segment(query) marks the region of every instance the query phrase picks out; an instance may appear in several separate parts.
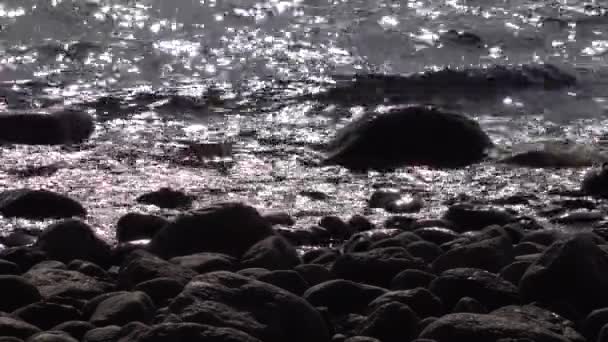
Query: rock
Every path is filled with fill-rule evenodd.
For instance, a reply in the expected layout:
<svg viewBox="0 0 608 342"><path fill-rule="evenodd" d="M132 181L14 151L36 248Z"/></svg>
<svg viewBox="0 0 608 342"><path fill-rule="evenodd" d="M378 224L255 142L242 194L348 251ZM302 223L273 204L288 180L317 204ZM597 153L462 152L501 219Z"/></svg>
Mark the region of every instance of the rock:
<svg viewBox="0 0 608 342"><path fill-rule="evenodd" d="M497 237L470 244L452 249L441 255L433 262L433 269L439 273L449 269L458 268L477 268L486 270L492 272L498 272L505 266L514 261L514 256L512 243L510 239L505 237Z"/></svg>
<svg viewBox="0 0 608 342"><path fill-rule="evenodd" d="M273 271L258 277L256 279L273 285L283 289L292 293L296 295L301 296L310 286L298 272L291 270L276 270L278 271Z"/></svg>
<svg viewBox="0 0 608 342"><path fill-rule="evenodd" d="M232 342L263 342L246 333L237 329L222 327L217 327L193 323L166 323L153 326L150 330L142 334L135 342L162 342L185 341Z"/></svg>
<svg viewBox="0 0 608 342"><path fill-rule="evenodd" d="M163 307L167 305L169 301L179 294L183 290L184 284L177 280L170 278L156 278L137 284L134 288L135 291L141 291L149 296L157 307Z"/></svg>
<svg viewBox="0 0 608 342"><path fill-rule="evenodd" d="M398 201L401 197L400 191L392 190L376 190L371 196L368 202L368 208L380 208L384 209L392 202Z"/></svg>
<svg viewBox="0 0 608 342"><path fill-rule="evenodd" d="M164 260L144 251L139 250L131 253L125 260L119 271L118 278L119 285L123 288L130 289L139 283L157 278L171 278L185 284L197 274L195 271Z"/></svg>
<svg viewBox="0 0 608 342"><path fill-rule="evenodd" d="M224 254L216 253L198 253L190 255L172 258L170 261L183 267L191 269L201 274L204 273L223 270L228 271L232 271L236 270L238 263L237 259Z"/></svg>
<svg viewBox="0 0 608 342"><path fill-rule="evenodd" d="M424 288L428 288L431 282L437 278L434 274L414 269L409 270L405 270L397 274L391 281L389 289L394 290L405 290L414 289L420 287Z"/></svg>
<svg viewBox="0 0 608 342"><path fill-rule="evenodd" d="M82 221L74 219L69 219L52 224L45 229L39 237L36 246L46 253L49 257L61 261L68 262L77 259L89 261L99 265L108 265L111 261L111 247L105 242L96 236L92 228Z"/></svg>
<svg viewBox="0 0 608 342"><path fill-rule="evenodd" d="M500 277L511 282L512 284L518 285L521 279L529 267L533 263L530 261L516 261L504 267L499 273Z"/></svg>
<svg viewBox="0 0 608 342"><path fill-rule="evenodd" d="M492 141L476 122L464 116L440 111L431 107L414 106L399 109L380 115L367 115L345 127L330 144L331 152L324 164L338 164L353 170L363 170L374 169L382 171L408 165L424 165L440 168L449 168L462 167L482 160L486 155L486 150L494 146Z"/></svg>
<svg viewBox="0 0 608 342"><path fill-rule="evenodd" d="M608 197L608 164L604 163L601 168L596 169L592 169L585 175L581 185L581 192L592 196L604 198Z"/></svg>
<svg viewBox="0 0 608 342"><path fill-rule="evenodd" d="M18 113L4 114L0 116L0 140L6 143L16 144L39 145L80 144L90 137L94 131L95 127L93 119L90 115L84 112L73 109L65 109L50 114L40 113Z"/></svg>
<svg viewBox="0 0 608 342"><path fill-rule="evenodd" d="M357 215L353 215L348 221L347 224L353 228L354 230L358 232L367 231L375 229L375 225L368 219L364 216L355 214Z"/></svg>
<svg viewBox="0 0 608 342"><path fill-rule="evenodd" d="M452 313L466 313L485 314L489 312L486 307L478 301L473 298L469 297L462 297L455 305L453 309L452 308Z"/></svg>
<svg viewBox="0 0 608 342"><path fill-rule="evenodd" d="M14 231L5 236L0 236L0 243L8 247L15 247L32 245L36 241L36 237L24 231Z"/></svg>
<svg viewBox="0 0 608 342"><path fill-rule="evenodd" d="M432 242L424 241L417 241L411 243L407 245L406 250L413 256L422 259L427 263L431 263L435 260L441 255L443 254L443 250L438 246Z"/></svg>
<svg viewBox="0 0 608 342"><path fill-rule="evenodd" d="M590 341L603 341L598 339L600 332L605 325L608 324L608 307L604 308L598 309L592 311L585 319L582 325L582 331L589 342Z"/></svg>
<svg viewBox="0 0 608 342"><path fill-rule="evenodd" d="M118 294L104 300L98 304L89 321L97 326L116 325L121 326L134 321L145 323L150 323L154 317L155 307L149 296L143 292L133 292Z"/></svg>
<svg viewBox="0 0 608 342"><path fill-rule="evenodd" d="M403 232L388 238L384 238L377 241L373 242L368 246L367 250L390 247L399 247L406 248L410 244L416 242L420 242L423 240L419 236L411 232Z"/></svg>
<svg viewBox="0 0 608 342"><path fill-rule="evenodd" d="M541 253L545 250L546 246L537 243L529 242L521 242L513 247L513 252L515 256L519 256L528 254L532 254Z"/></svg>
<svg viewBox="0 0 608 342"><path fill-rule="evenodd" d="M406 231L408 230L412 230L417 221L413 217L401 215L395 215L386 219L383 224L385 228L390 229L397 229Z"/></svg>
<svg viewBox="0 0 608 342"><path fill-rule="evenodd" d="M20 276L8 275L0 275L0 294L2 294L2 300L0 300L0 311L10 312L14 310L32 303L36 302L42 298L37 288L30 282L26 279Z"/></svg>
<svg viewBox="0 0 608 342"><path fill-rule="evenodd" d="M369 336L377 338L383 342L394 342L409 341L415 338L418 334L418 329L419 319L415 312L410 309L407 305L396 302L390 302L377 307L370 315L358 332L360 335Z"/></svg>
<svg viewBox="0 0 608 342"><path fill-rule="evenodd" d="M381 306L394 302L405 304L415 312L418 317L423 318L442 315L444 311L443 305L440 299L428 290L423 288L415 288L417 289L394 291L388 292L380 296L371 302L368 306L373 310L375 310Z"/></svg>
<svg viewBox="0 0 608 342"><path fill-rule="evenodd" d="M318 308L319 311L327 314L325 316L329 326L333 328L334 337L339 337L340 335L347 336L353 335L357 333L358 329L362 326L367 319L367 317L359 314L344 314L338 315L323 311L326 308L322 308Z"/></svg>
<svg viewBox="0 0 608 342"><path fill-rule="evenodd" d="M107 272L99 266L91 262L85 261L78 259L72 261L68 264L67 268L71 270L76 271L89 276L96 278L100 280L106 280L110 278L108 272Z"/></svg>
<svg viewBox="0 0 608 342"><path fill-rule="evenodd" d="M55 269L39 269L26 272L23 277L38 288L43 297L47 298L55 296L60 296L81 299L88 299L98 295L109 291L113 289L114 285L110 283L104 282L75 271Z"/></svg>
<svg viewBox="0 0 608 342"><path fill-rule="evenodd" d="M608 156L587 144L578 144L568 140L563 141L543 141L526 144L522 146L516 146L516 151L498 161L501 163L526 167L541 168L576 168L592 166L595 164L608 161Z"/></svg>
<svg viewBox="0 0 608 342"><path fill-rule="evenodd" d="M380 248L365 252L344 254L338 257L331 268L331 272L335 274L340 278L383 287L388 287L394 276L405 269L426 269L426 266L422 260L414 258L403 248L395 247Z"/></svg>
<svg viewBox="0 0 608 342"><path fill-rule="evenodd" d="M168 220L160 216L137 213L128 213L120 218L117 222L116 227L116 239L120 242L144 239L150 239L163 227L168 224Z"/></svg>
<svg viewBox="0 0 608 342"><path fill-rule="evenodd" d="M336 216L325 216L319 221L319 226L326 229L333 238L340 239L347 239L357 232L356 230L346 223L340 218Z"/></svg>
<svg viewBox="0 0 608 342"><path fill-rule="evenodd" d="M569 224L573 225L580 224L587 224L593 222L599 221L603 219L605 215L601 211L595 210L591 210L581 209L567 212L559 216L552 219L551 221L556 223L563 224Z"/></svg>
<svg viewBox="0 0 608 342"><path fill-rule="evenodd" d="M194 197L186 194L182 191L174 190L170 188L161 188L159 190L147 193L137 197L136 201L140 203L158 206L158 207L163 208L174 209L181 208L190 207Z"/></svg>
<svg viewBox="0 0 608 342"><path fill-rule="evenodd" d="M18 265L22 271L27 270L34 265L40 262L48 259L47 254L35 247L25 246L23 247L19 247L7 248L0 251L0 258L14 263Z"/></svg>
<svg viewBox="0 0 608 342"><path fill-rule="evenodd" d="M295 220L289 213L285 212L271 212L273 213L268 213L263 215L263 218L271 224L274 225L281 225L290 227L294 225L295 225L296 221Z"/></svg>
<svg viewBox="0 0 608 342"><path fill-rule="evenodd" d="M470 268L462 268L448 270L444 272L430 284L430 290L441 299L447 309L452 309L459 299L463 297L472 297L491 310L504 306L519 303L519 295L516 286L509 282L492 273L482 270Z"/></svg>
<svg viewBox="0 0 608 342"><path fill-rule="evenodd" d="M18 338L25 339L41 331L33 325L27 323L10 317L4 316L0 316L0 336L7 337L14 337Z"/></svg>
<svg viewBox="0 0 608 342"><path fill-rule="evenodd" d="M482 206L475 206L468 204L457 204L449 207L448 211L444 214L443 219L447 220L453 223L452 229L459 232L462 232L474 230L479 230L492 225L505 225L516 220L515 216L508 212L498 208Z"/></svg>
<svg viewBox="0 0 608 342"><path fill-rule="evenodd" d="M483 41L479 35L469 32L463 31L465 32L461 32L451 29L446 32L442 34L439 38L441 42L445 44L450 43L459 45L468 46L479 48L483 47Z"/></svg>
<svg viewBox="0 0 608 342"><path fill-rule="evenodd" d="M20 308L12 313L13 316L37 327L43 330L48 330L57 325L63 322L77 320L81 318L81 312L72 306L59 304L48 302L38 302Z"/></svg>
<svg viewBox="0 0 608 342"><path fill-rule="evenodd" d="M83 321L67 321L56 326L49 330L58 331L63 331L67 333L74 338L80 341L88 331L93 329L96 327L89 322Z"/></svg>
<svg viewBox="0 0 608 342"><path fill-rule="evenodd" d="M299 256L295 248L284 239L277 236L272 236L259 241L242 255L241 263L243 267L259 267L271 270L291 269L301 263Z"/></svg>
<svg viewBox="0 0 608 342"><path fill-rule="evenodd" d="M567 236L563 231L555 229L545 229L543 230L533 231L525 234L522 238L520 243L529 242L536 243L541 245L548 246L555 242L559 240L565 239Z"/></svg>
<svg viewBox="0 0 608 342"><path fill-rule="evenodd" d="M414 230L414 233L423 239L430 242L440 245L457 239L461 236L452 230L447 228L435 227L425 227Z"/></svg>
<svg viewBox="0 0 608 342"><path fill-rule="evenodd" d="M331 280L335 279L335 276L324 267L319 265L313 264L302 264L295 267L294 266L294 270L299 273L302 277L310 286L314 286L321 283Z"/></svg>
<svg viewBox="0 0 608 342"><path fill-rule="evenodd" d="M335 250L330 248L318 248L309 251L303 254L301 258L304 263L317 264L324 264L333 262L340 254Z"/></svg>
<svg viewBox="0 0 608 342"><path fill-rule="evenodd" d="M55 260L46 260L32 266L29 270L48 269L63 269L63 270L67 269L67 267L65 263Z"/></svg>
<svg viewBox="0 0 608 342"><path fill-rule="evenodd" d="M220 271L196 276L171 303L169 307L170 311L178 316L185 322L198 322L203 321L207 324L229 327L241 330L261 340L269 342L292 341L296 342L315 341L329 341L329 335L326 325L319 313L306 301L278 287L230 272Z"/></svg>
<svg viewBox="0 0 608 342"><path fill-rule="evenodd" d="M438 319L425 328L421 333L419 337L432 339L438 342L465 341L472 342L477 342L496 341L502 338L508 338L529 339L536 342L570 342L567 338L551 331L547 330L533 322L515 322L507 318L493 315L464 313L455 313L446 315Z"/></svg>
<svg viewBox="0 0 608 342"><path fill-rule="evenodd" d="M344 340L344 342L381 342L381 341L375 338L366 336L354 336ZM334 340L332 341L336 341L336 342L338 341Z"/></svg>
<svg viewBox="0 0 608 342"><path fill-rule="evenodd" d="M598 335L598 342L604 342L608 340L608 325L605 325L600 331L600 332Z"/></svg>
<svg viewBox="0 0 608 342"><path fill-rule="evenodd" d="M571 304L582 314L586 314L593 310L608 306L608 295L604 290L608 285L608 274L602 270L608 269L608 256L594 242L593 236L588 233L580 233L569 239L555 242L529 267L519 283L520 293L525 301L538 301L546 303L566 302Z"/></svg>
<svg viewBox="0 0 608 342"><path fill-rule="evenodd" d="M235 273L242 275L246 277L257 279L257 278L271 273L271 271L263 268L249 268L245 269L242 269Z"/></svg>
<svg viewBox="0 0 608 342"><path fill-rule="evenodd" d="M67 218L75 216L82 217L86 216L86 211L82 205L76 201L64 195L46 190L17 189L13 190L7 190L0 193L0 213L6 217L15 217L38 220L45 219L50 219Z"/></svg>
<svg viewBox="0 0 608 342"><path fill-rule="evenodd" d="M414 213L418 212L422 209L424 205L424 201L420 197L415 195L413 196L404 195L399 199L395 201L388 203L384 209L388 212L397 214L398 213Z"/></svg>
<svg viewBox="0 0 608 342"><path fill-rule="evenodd" d="M23 340L15 337L7 337L1 336L0 338L0 342L23 342Z"/></svg>
<svg viewBox="0 0 608 342"><path fill-rule="evenodd" d="M0 275L15 275L20 273L20 269L18 265L12 262L0 259Z"/></svg>
<svg viewBox="0 0 608 342"><path fill-rule="evenodd" d="M89 330L83 337L83 342L111 342L118 341L121 331L121 327L114 325L110 325L108 326L102 327Z"/></svg>
<svg viewBox="0 0 608 342"><path fill-rule="evenodd" d="M27 342L78 342L78 341L65 332L59 331L46 331L34 335L27 339Z"/></svg>
<svg viewBox="0 0 608 342"><path fill-rule="evenodd" d="M340 313L358 313L363 312L372 301L387 292L385 289L378 287L356 283L351 281L340 279L336 279L316 285L310 288L304 293L303 297L314 306L318 306L327 307L331 312Z"/></svg>
<svg viewBox="0 0 608 342"><path fill-rule="evenodd" d="M204 252L214 252L227 254L238 258L254 244L265 238L273 235L272 226L259 214L255 208L239 203L223 203L180 216L174 221L168 224L155 235L150 244L149 249L154 253L162 257L167 258Z"/></svg>

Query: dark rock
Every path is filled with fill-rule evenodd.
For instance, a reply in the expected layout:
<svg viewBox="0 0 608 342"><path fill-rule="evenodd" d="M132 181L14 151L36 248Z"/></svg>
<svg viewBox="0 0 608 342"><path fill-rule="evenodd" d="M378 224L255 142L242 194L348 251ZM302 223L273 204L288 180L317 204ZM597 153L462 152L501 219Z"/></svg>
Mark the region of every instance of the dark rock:
<svg viewBox="0 0 608 342"><path fill-rule="evenodd" d="M586 194L593 196L605 198L608 197L608 166L605 162L601 168L593 169L588 172L585 176L581 184L581 191Z"/></svg>
<svg viewBox="0 0 608 342"><path fill-rule="evenodd" d="M140 322L132 322L122 326L118 335L118 342L125 342L138 341L141 337L152 329L151 327Z"/></svg>
<svg viewBox="0 0 608 342"><path fill-rule="evenodd" d="M171 278L156 278L137 284L134 288L135 291L140 291L147 294L152 300L157 307L162 307L167 305L169 301L179 294L185 285L181 282Z"/></svg>
<svg viewBox="0 0 608 342"><path fill-rule="evenodd" d="M392 213L414 213L418 212L423 208L424 204L423 200L417 196L402 196L401 198L395 201L388 203L385 208L386 211Z"/></svg>
<svg viewBox="0 0 608 342"><path fill-rule="evenodd" d="M519 256L528 254L532 254L541 253L545 250L546 246L537 243L531 242L521 242L513 247L513 252L515 256Z"/></svg>
<svg viewBox="0 0 608 342"><path fill-rule="evenodd" d="M27 323L10 317L4 316L0 316L0 336L7 337L14 337L18 338L25 339L41 331L33 325Z"/></svg>
<svg viewBox="0 0 608 342"><path fill-rule="evenodd" d="M129 294L129 291L111 291L99 295L92 298L88 300L82 308L83 317L90 318L96 309L99 304L105 300L114 296L125 294Z"/></svg>
<svg viewBox="0 0 608 342"><path fill-rule="evenodd" d="M351 281L340 279L336 279L316 285L310 288L304 293L303 297L314 306L320 306L327 307L331 312L340 313L359 313L364 311L373 300L387 292L385 289L378 287L356 283Z"/></svg>
<svg viewBox="0 0 608 342"><path fill-rule="evenodd" d="M508 305L519 303L519 295L516 286L494 274L483 270L470 268L462 268L458 269L452 269L444 272L430 284L430 290L440 298L447 309L451 309L463 297L472 297L491 310Z"/></svg>
<svg viewBox="0 0 608 342"><path fill-rule="evenodd" d="M154 317L155 307L152 301L148 295L142 292L137 291L128 293L118 294L104 300L98 304L89 321L97 326L116 325L123 325L134 321L138 321L144 323L150 323Z"/></svg>
<svg viewBox="0 0 608 342"><path fill-rule="evenodd" d="M492 225L498 225L502 226L514 221L516 219L514 215L504 210L492 207L476 206L465 204L455 204L457 205L452 205L444 215L443 218L453 223L454 224L453 229L459 232L462 232L474 230L479 230Z"/></svg>
<svg viewBox="0 0 608 342"><path fill-rule="evenodd" d="M90 261L99 265L105 265L110 263L111 255L111 249L109 245L99 238L87 224L79 220L73 219L69 219L51 225L46 228L39 237L36 246L46 253L51 258L61 261L68 262L75 259Z"/></svg>
<svg viewBox="0 0 608 342"><path fill-rule="evenodd" d="M606 162L606 155L591 147L587 144L578 144L568 140L564 141L543 141L534 143L529 146L518 146L517 151L506 157L499 160L499 162L518 166L538 168L567 168L591 166L596 163Z"/></svg>
<svg viewBox="0 0 608 342"><path fill-rule="evenodd" d="M593 310L608 306L608 294L605 290L608 286L608 275L604 270L608 269L608 256L593 241L592 235L587 233L580 233L569 239L556 242L552 245L529 267L519 283L520 293L525 301L538 301L546 303L565 302L572 304L581 314L586 314Z"/></svg>
<svg viewBox="0 0 608 342"><path fill-rule="evenodd" d="M437 320L437 317L426 317L428 318L421 319L419 323L419 331L421 331L423 330L429 325Z"/></svg>
<svg viewBox="0 0 608 342"><path fill-rule="evenodd" d="M428 288L431 282L437 278L435 275L430 273L419 270L412 269L410 270L405 270L397 274L391 281L390 285L390 289L395 290L403 290L414 289L419 287Z"/></svg>
<svg viewBox="0 0 608 342"><path fill-rule="evenodd" d="M541 245L548 246L555 242L559 240L565 239L567 236L563 231L555 229L546 229L540 230L530 232L525 234L522 239L520 243L529 242L536 243Z"/></svg>
<svg viewBox="0 0 608 342"><path fill-rule="evenodd" d="M246 277L257 279L259 277L261 277L270 273L271 273L271 271L263 268L249 268L245 269L242 269L235 273L242 275Z"/></svg>
<svg viewBox="0 0 608 342"><path fill-rule="evenodd" d="M439 257L443 252L441 248L435 244L431 242L425 241L416 241L418 242L413 242L407 245L406 249L412 256L423 259L426 263L431 263Z"/></svg>
<svg viewBox="0 0 608 342"><path fill-rule="evenodd" d="M236 329L224 327L217 327L193 323L165 323L154 326L148 331L140 335L136 342L162 342L185 341L198 341L221 342L263 342L242 331Z"/></svg>
<svg viewBox="0 0 608 342"><path fill-rule="evenodd" d="M395 190L376 190L371 196L368 202L368 208L386 208L391 202L395 202L401 198L401 194Z"/></svg>
<svg viewBox="0 0 608 342"><path fill-rule="evenodd" d="M299 273L306 282L311 286L312 286L331 280L335 279L335 276L326 268L322 266L315 264L302 264L295 267L294 270Z"/></svg>
<svg viewBox="0 0 608 342"><path fill-rule="evenodd" d="M444 311L443 305L440 299L432 293L424 288L415 288L417 289L394 291L388 292L373 300L368 306L373 310L381 306L392 302L396 302L407 305L410 308L416 313L418 317L423 318L434 316L440 316Z"/></svg>
<svg viewBox="0 0 608 342"><path fill-rule="evenodd" d="M157 206L161 208L166 208L173 209L190 207L194 197L186 194L183 192L178 190L174 190L170 188L161 188L161 189L141 195L135 200L139 203L153 205Z"/></svg>
<svg viewBox="0 0 608 342"><path fill-rule="evenodd" d="M534 322L514 322L507 318L493 315L462 313L456 313L443 316L432 323L423 330L419 337L432 339L438 342L445 342L460 341L477 342L496 341L502 338L528 338L533 341L538 342L570 342L567 338L551 331L545 329Z"/></svg>
<svg viewBox="0 0 608 342"><path fill-rule="evenodd" d="M8 247L13 247L26 246L34 244L36 240L36 236L34 236L24 231L14 231L5 236L0 236L0 243Z"/></svg>
<svg viewBox="0 0 608 342"><path fill-rule="evenodd" d="M59 296L83 299L87 299L109 291L114 287L111 283L100 281L96 279L75 271L55 269L41 269L29 271L22 276L38 288L43 297L48 298L54 296Z"/></svg>
<svg viewBox="0 0 608 342"><path fill-rule="evenodd" d="M15 275L20 273L20 269L18 265L12 262L0 259L0 275Z"/></svg>
<svg viewBox="0 0 608 342"><path fill-rule="evenodd" d="M86 216L86 210L80 203L64 195L45 190L19 189L7 190L0 193L0 213L6 217L15 217L38 220L41 219L50 219L67 218L75 216L82 217Z"/></svg>
<svg viewBox="0 0 608 342"><path fill-rule="evenodd" d="M309 251L302 255L302 259L303 263L318 264L325 264L333 262L340 254L335 250L330 248L320 248Z"/></svg>
<svg viewBox="0 0 608 342"><path fill-rule="evenodd" d="M0 342L24 342L23 340L15 337L8 337L0 336Z"/></svg>
<svg viewBox="0 0 608 342"><path fill-rule="evenodd" d="M602 220L605 216L603 212L596 210L591 210L582 209L574 211L570 211L558 216L551 219L551 222L560 223L558 224L575 225L586 224Z"/></svg>
<svg viewBox="0 0 608 342"><path fill-rule="evenodd" d="M16 144L39 145L78 144L83 142L91 136L94 131L95 127L93 118L87 113L73 109L65 109L50 114L42 113L13 113L0 116L0 140L6 143Z"/></svg>
<svg viewBox="0 0 608 342"><path fill-rule="evenodd" d="M329 314L327 320L329 322L329 326L333 327L334 336L339 335L350 336L356 334L358 330L364 323L367 319L367 317L359 314L354 314ZM323 312L322 309L318 311Z"/></svg>
<svg viewBox="0 0 608 342"><path fill-rule="evenodd" d="M599 334L602 329L608 322L608 307L605 308L597 309L593 311L586 317L582 326L582 331L589 342L590 341L596 341Z"/></svg>
<svg viewBox="0 0 608 342"><path fill-rule="evenodd" d="M58 324L67 321L77 320L81 318L81 312L72 306L56 304L57 303L42 302L38 302L20 308L12 313L13 316L20 319L25 322L34 325L43 330L47 330Z"/></svg>
<svg viewBox="0 0 608 342"><path fill-rule="evenodd" d="M344 340L344 342L381 342L381 341L375 338L366 336L354 336Z"/></svg>
<svg viewBox="0 0 608 342"><path fill-rule="evenodd" d="M288 291L299 296L301 296L310 286L298 272L291 270L277 270L268 273L256 278L257 280L265 282L273 285Z"/></svg>
<svg viewBox="0 0 608 342"><path fill-rule="evenodd" d="M285 212L275 212L271 213L263 214L263 218L271 224L274 225L292 226L295 225L296 221L295 220L289 213Z"/></svg>
<svg viewBox="0 0 608 342"><path fill-rule="evenodd" d="M383 342L396 342L409 341L415 338L418 334L419 317L405 304L395 302L391 303L389 302L378 307L369 315L368 319L358 331L360 335L369 336L377 338Z"/></svg>
<svg viewBox="0 0 608 342"><path fill-rule="evenodd" d="M119 336L121 331L121 327L114 325L106 326L89 330L83 337L83 342L111 342L118 341Z"/></svg>
<svg viewBox="0 0 608 342"><path fill-rule="evenodd" d="M470 32L462 31L458 31L451 29L444 33L440 37L440 41L443 43L451 43L466 46L476 47L479 48L483 47L483 41L479 35Z"/></svg>
<svg viewBox="0 0 608 342"><path fill-rule="evenodd" d="M159 216L139 213L128 213L120 218L117 222L116 227L116 239L120 242L144 239L150 239L162 228L169 222L164 218Z"/></svg>
<svg viewBox="0 0 608 342"><path fill-rule="evenodd" d="M452 230L447 228L435 227L425 227L414 230L414 233L423 239L430 242L440 245L457 239L461 236Z"/></svg>
<svg viewBox="0 0 608 342"><path fill-rule="evenodd" d="M603 342L608 341L608 325L605 325L599 332L597 341L599 342Z"/></svg>
<svg viewBox="0 0 608 342"><path fill-rule="evenodd" d="M72 337L68 334L62 331L45 331L34 335L27 339L27 342L79 342Z"/></svg>
<svg viewBox="0 0 608 342"><path fill-rule="evenodd" d="M121 287L129 289L142 282L153 279L166 277L174 279L184 284L197 275L195 271L164 260L144 251L139 250L132 253L128 256L119 271L118 280Z"/></svg>
<svg viewBox="0 0 608 342"><path fill-rule="evenodd" d="M172 258L170 261L183 267L191 269L201 274L204 273L223 270L228 271L232 271L236 270L238 262L237 259L224 254L216 253L198 253L196 254Z"/></svg>
<svg viewBox="0 0 608 342"><path fill-rule="evenodd" d="M397 109L382 115L367 115L345 127L330 144L333 149L324 164L338 164L357 171L371 169L388 170L407 165L424 165L441 168L452 168L465 166L479 161L485 157L486 150L494 146L491 140L476 122L464 116L440 111L431 107L415 107Z"/></svg>
<svg viewBox="0 0 608 342"><path fill-rule="evenodd" d="M418 236L411 232L403 232L392 237L379 240L372 243L368 246L367 250L390 247L399 247L406 248L410 244L416 242L420 242L423 240Z"/></svg>
<svg viewBox="0 0 608 342"><path fill-rule="evenodd" d="M152 240L149 247L152 252L165 258L193 254L201 252L214 252L227 254L238 258L254 244L265 238L273 235L272 226L258 212L255 208L239 203L223 203L180 216L174 221L167 225L156 234Z"/></svg>
<svg viewBox="0 0 608 342"><path fill-rule="evenodd" d="M486 270L492 272L497 272L505 266L512 262L514 259L513 247L510 238L498 237L497 238L489 239L452 249L437 258L433 264L433 269L437 272L441 272L449 269L458 268L477 268Z"/></svg>
<svg viewBox="0 0 608 342"><path fill-rule="evenodd" d="M71 270L76 271L89 276L96 278L100 280L105 280L109 279L109 274L102 268L94 263L82 260L77 259L70 262L67 267Z"/></svg>
<svg viewBox="0 0 608 342"><path fill-rule="evenodd" d="M452 310L452 313L466 313L485 314L489 312L486 307L474 298L468 297L463 297L456 303Z"/></svg>
<svg viewBox="0 0 608 342"><path fill-rule="evenodd" d="M380 248L365 252L344 254L337 258L332 267L331 272L335 274L340 278L383 287L388 287L394 276L406 269L428 269L421 259L413 258L404 248L394 247L388 248Z"/></svg>
<svg viewBox="0 0 608 342"><path fill-rule="evenodd" d="M371 230L375 229L375 225L368 219L365 216L361 215L354 215L348 220L347 224L353 228L354 230L359 232Z"/></svg>
<svg viewBox="0 0 608 342"><path fill-rule="evenodd" d="M62 262L55 260L46 260L32 266L29 270L48 269L61 269L66 270L67 268L66 264Z"/></svg>
<svg viewBox="0 0 608 342"><path fill-rule="evenodd" d="M397 216L392 216L385 220L384 225L384 227L388 229L411 230L416 222L414 218L407 216L403 216L399 215Z"/></svg>
<svg viewBox="0 0 608 342"><path fill-rule="evenodd" d="M36 302L42 298L38 290L33 284L23 277L11 275L0 275L0 292L2 295L2 300L0 300L0 311L10 312L14 310L32 303Z"/></svg>
<svg viewBox="0 0 608 342"><path fill-rule="evenodd" d="M291 269L301 263L299 256L295 248L284 239L277 236L272 236L259 241L248 250L244 254L241 260L242 267L259 267L271 270Z"/></svg>
<svg viewBox="0 0 608 342"><path fill-rule="evenodd" d="M93 329L96 327L89 322L83 321L68 321L55 326L50 330L57 331L63 331L67 333L74 338L80 341L88 331Z"/></svg>
<svg viewBox="0 0 608 342"><path fill-rule="evenodd" d="M339 239L346 239L358 232L340 218L336 216L325 216L319 221L319 226L326 229L332 237Z"/></svg>
<svg viewBox="0 0 608 342"><path fill-rule="evenodd" d="M504 267L499 273L500 277L511 282L516 285L518 285L521 279L529 267L533 263L530 261L516 261Z"/></svg>
<svg viewBox="0 0 608 342"><path fill-rule="evenodd" d="M173 301L169 307L171 312L177 315L185 322L204 322L208 324L235 328L243 331L266 342L275 342L288 341L298 342L317 341L321 342L330 340L326 325L319 313L304 300L278 287L233 273L222 271L204 274L195 277Z"/></svg>

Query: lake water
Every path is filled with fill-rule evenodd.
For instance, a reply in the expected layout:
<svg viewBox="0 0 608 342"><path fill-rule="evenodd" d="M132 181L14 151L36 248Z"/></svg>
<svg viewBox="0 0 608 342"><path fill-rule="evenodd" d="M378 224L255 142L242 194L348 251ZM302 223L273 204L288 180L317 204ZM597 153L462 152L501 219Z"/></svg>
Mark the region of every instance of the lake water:
<svg viewBox="0 0 608 342"><path fill-rule="evenodd" d="M154 208L138 205L133 200L142 193L167 185L197 195L196 207L220 200L244 200L264 210L285 210L298 217L298 226L305 227L327 213L346 217L359 212L380 220L385 213L366 210L366 201L375 187L393 187L423 198L426 207L415 216L436 217L445 209L445 202L462 194L483 199L502 197L521 192L538 195L528 206L514 206L515 210L530 214L546 205L548 189L577 187L584 169L544 170L514 168L483 164L460 170L444 171L407 167L390 174L355 175L339 167L315 167L312 162L321 156L315 147L327 142L336 130L364 111L360 106L344 104L334 105L297 99L301 95L318 92L356 73L404 74L446 67L483 67L488 65L550 62L574 74L581 80L577 88L557 91L536 90L509 93L499 98L476 101L475 94L456 100L448 87L437 101L479 120L499 146L555 138L595 144L605 139L608 90L608 7L599 1L547 0L374 0L229 1L197 0L2 0L0 6L0 110L8 112L16 110L51 110L65 106L80 106L95 115L99 126L91 141L77 148L6 146L1 147L0 188L39 187L67 193L84 203L90 212L88 221L111 239L116 218L129 211L158 212ZM189 146L210 142L232 144L227 158L195 159ZM52 165L49 175L25 176L19 170ZM19 221L2 221L5 230L34 223ZM301 192L322 191L329 198L318 201Z"/></svg>

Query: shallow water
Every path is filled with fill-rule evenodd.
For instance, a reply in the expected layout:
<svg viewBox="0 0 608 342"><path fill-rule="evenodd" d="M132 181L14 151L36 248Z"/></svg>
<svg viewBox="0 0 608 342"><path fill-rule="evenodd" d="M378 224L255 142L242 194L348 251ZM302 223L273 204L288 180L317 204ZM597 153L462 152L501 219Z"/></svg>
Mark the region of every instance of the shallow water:
<svg viewBox="0 0 608 342"><path fill-rule="evenodd" d="M327 142L335 131L364 111L361 107L300 100L296 96L323 91L337 80L356 73L402 74L437 68L549 62L575 73L581 82L575 89L518 91L487 101L453 98L449 89L435 101L478 119L496 142L503 146L543 139L570 139L592 145L605 139L608 92L608 8L599 1L477 0L358 1L322 0L278 1L142 0L7 0L0 2L0 106L1 111L50 109L78 105L95 115L99 126L92 140L82 146L66 148L52 147L2 146L1 188L40 187L68 193L84 203L90 212L88 220L108 238L113 238L113 225L119 216L131 210L157 212L154 208L138 205L133 200L141 193L167 185L198 195L197 206L220 200L245 200L265 210L286 210L299 218L299 226L306 226L327 213L349 216L361 212L380 220L385 213L366 210L366 200L375 187L395 187L424 198L425 207L416 217L435 217L445 209L445 202L462 194L486 200L523 192L539 196L527 206L513 206L524 214L532 214L554 198L546 194L551 189L576 188L585 169L537 170L482 164L454 172L407 167L390 174L355 175L339 167L314 167L318 146ZM200 160L186 151L189 143L231 142L234 148L230 157ZM20 170L54 164L50 175L24 176ZM313 200L299 193L305 190L319 190L330 196L326 201ZM3 221L5 231L34 222ZM481 39L457 37L448 30L471 32Z"/></svg>

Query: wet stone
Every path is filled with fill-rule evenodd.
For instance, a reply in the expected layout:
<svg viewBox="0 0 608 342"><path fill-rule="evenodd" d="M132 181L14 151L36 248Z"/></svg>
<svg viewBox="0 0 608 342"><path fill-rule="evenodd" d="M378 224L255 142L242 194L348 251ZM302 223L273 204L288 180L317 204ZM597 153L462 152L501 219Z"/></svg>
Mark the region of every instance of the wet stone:
<svg viewBox="0 0 608 342"><path fill-rule="evenodd" d="M161 188L161 189L141 195L135 200L139 203L153 205L163 208L171 209L184 208L190 207L193 200L193 196L188 195L181 191L168 188Z"/></svg>
<svg viewBox="0 0 608 342"><path fill-rule="evenodd" d="M162 217L154 215L135 213L128 213L120 218L116 224L116 239L120 242L152 238L162 227L168 223L166 219Z"/></svg>

